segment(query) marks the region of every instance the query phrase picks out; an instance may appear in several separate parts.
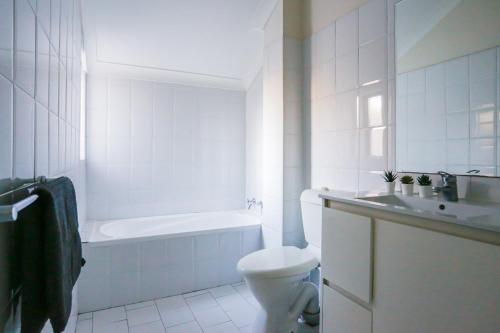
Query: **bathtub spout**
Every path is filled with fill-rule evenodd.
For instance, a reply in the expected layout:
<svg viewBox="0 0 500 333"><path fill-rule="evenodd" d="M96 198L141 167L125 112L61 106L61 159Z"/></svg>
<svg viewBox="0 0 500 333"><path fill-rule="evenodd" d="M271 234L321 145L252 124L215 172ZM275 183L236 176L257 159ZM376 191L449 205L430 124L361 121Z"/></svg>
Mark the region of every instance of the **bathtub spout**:
<svg viewBox="0 0 500 333"><path fill-rule="evenodd" d="M320 313L319 298L317 287L311 282L304 282L302 290L300 291L292 308L290 314L291 318L298 318L302 314L303 318L308 325L313 326L317 326L319 322Z"/></svg>

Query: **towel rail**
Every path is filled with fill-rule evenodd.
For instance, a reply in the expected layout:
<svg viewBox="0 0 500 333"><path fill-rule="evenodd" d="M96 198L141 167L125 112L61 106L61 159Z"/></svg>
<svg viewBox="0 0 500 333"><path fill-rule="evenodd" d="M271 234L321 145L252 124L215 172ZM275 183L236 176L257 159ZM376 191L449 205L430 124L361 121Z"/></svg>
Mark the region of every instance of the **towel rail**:
<svg viewBox="0 0 500 333"><path fill-rule="evenodd" d="M35 194L30 196L11 205L4 205L0 206L0 223L5 222L16 221L18 216L19 212L30 205L38 199L38 195Z"/></svg>
<svg viewBox="0 0 500 333"><path fill-rule="evenodd" d="M16 192L23 190L26 190L29 195L23 199L18 201L13 204L9 205L0 205L0 223L16 221L18 217L19 212L33 203L38 199L38 195L32 193L36 188L36 184L43 183L47 180L45 176L40 176L42 177L37 178L35 182L30 183L26 183L19 187L8 192L4 193L0 195L2 197L12 195Z"/></svg>

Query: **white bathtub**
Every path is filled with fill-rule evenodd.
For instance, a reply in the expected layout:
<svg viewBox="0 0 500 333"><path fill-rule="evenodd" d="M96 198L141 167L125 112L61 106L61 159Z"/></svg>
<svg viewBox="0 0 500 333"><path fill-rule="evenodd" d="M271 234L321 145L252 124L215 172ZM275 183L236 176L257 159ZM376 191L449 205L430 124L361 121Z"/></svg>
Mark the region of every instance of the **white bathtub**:
<svg viewBox="0 0 500 333"><path fill-rule="evenodd" d="M243 211L224 211L221 212L200 213L93 222L89 222L85 227L90 228L83 245L84 256L87 261L79 281L79 312L86 312L174 295L241 281L241 277L236 270L236 265L240 258L249 253L260 249L262 244L260 219Z"/></svg>
<svg viewBox="0 0 500 333"><path fill-rule="evenodd" d="M211 233L218 233L225 230L238 229L251 229L260 228L261 223L260 219L256 216L243 211L223 211L219 212L197 213L140 218L92 222L93 225L89 241L93 245L101 246L106 244L119 243L150 239L175 237Z"/></svg>

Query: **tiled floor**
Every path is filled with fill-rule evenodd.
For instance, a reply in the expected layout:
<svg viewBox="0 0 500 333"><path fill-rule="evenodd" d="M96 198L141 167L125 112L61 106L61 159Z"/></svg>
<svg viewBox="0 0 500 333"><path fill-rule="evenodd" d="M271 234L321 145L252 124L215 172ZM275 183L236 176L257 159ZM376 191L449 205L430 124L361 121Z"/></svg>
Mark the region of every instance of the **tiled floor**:
<svg viewBox="0 0 500 333"><path fill-rule="evenodd" d="M260 306L245 284L229 285L182 295L169 297L146 302L128 305L79 315L76 333L234 333L249 333L257 312Z"/></svg>

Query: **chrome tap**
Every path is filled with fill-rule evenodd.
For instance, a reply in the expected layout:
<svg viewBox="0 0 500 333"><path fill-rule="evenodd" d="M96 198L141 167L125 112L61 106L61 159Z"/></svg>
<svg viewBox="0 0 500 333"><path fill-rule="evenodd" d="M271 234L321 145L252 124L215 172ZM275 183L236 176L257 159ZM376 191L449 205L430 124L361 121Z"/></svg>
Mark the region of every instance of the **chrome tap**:
<svg viewBox="0 0 500 333"><path fill-rule="evenodd" d="M263 204L263 202L261 201L256 201L256 199L254 198L250 199L247 199L247 208L249 211L252 207L257 206L259 206L262 210Z"/></svg>
<svg viewBox="0 0 500 333"><path fill-rule="evenodd" d="M442 185L433 187L433 191L436 193L442 193L443 197L446 201L458 201L457 178L456 176L443 171L438 172L442 179Z"/></svg>

